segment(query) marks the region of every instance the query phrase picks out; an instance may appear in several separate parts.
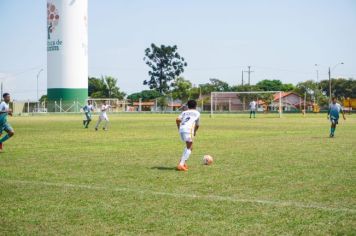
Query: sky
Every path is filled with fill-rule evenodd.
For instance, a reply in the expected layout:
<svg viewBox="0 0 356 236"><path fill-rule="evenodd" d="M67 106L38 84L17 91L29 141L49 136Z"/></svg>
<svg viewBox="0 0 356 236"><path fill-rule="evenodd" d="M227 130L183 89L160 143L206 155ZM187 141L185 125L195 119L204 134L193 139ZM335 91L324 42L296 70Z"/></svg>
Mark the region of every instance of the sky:
<svg viewBox="0 0 356 236"><path fill-rule="evenodd" d="M310 79L316 80L319 70L319 80L328 78L328 67L344 62L332 70L332 77L351 77L356 79L356 0L351 0L184 0L88 0L89 4L88 16L89 40L88 44L89 66L89 76L112 76L118 79L118 86L128 94L149 88L141 83L148 78L148 66L143 62L144 50L152 44L178 45L178 51L189 63L182 76L196 85L209 82L209 78L218 78L232 85L241 84L241 72L251 65L251 83L254 84L263 79L276 79L293 84ZM0 81L4 86L4 90L10 92L15 100L35 100L37 95L36 78L39 71L39 92L40 96L46 93L47 86L46 15L46 0L0 0Z"/></svg>

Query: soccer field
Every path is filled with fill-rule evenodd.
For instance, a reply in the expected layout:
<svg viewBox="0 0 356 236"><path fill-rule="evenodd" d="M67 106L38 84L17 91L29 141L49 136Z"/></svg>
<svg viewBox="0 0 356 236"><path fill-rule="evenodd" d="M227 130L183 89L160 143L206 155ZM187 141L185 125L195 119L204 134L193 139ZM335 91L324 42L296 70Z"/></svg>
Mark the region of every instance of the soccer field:
<svg viewBox="0 0 356 236"><path fill-rule="evenodd" d="M0 235L44 235L63 234L86 235L116 234L123 235L271 235L298 235L302 234L315 235L356 234L356 116L348 116L346 121L341 120L333 139L328 138L329 122L325 115L285 115L280 119L272 115L249 119L247 115L217 115L212 119L202 114L201 127L195 140L193 152L188 162L190 171L178 173L175 169L184 147L178 136L175 120L176 115L162 114L122 114L110 116L111 122L109 131L93 131L97 116L88 130L81 126L82 115L57 115L26 117L16 117L8 119L16 131L15 136L4 144L4 152L0 154ZM210 154L215 158L212 166L203 166L201 162L203 154Z"/></svg>

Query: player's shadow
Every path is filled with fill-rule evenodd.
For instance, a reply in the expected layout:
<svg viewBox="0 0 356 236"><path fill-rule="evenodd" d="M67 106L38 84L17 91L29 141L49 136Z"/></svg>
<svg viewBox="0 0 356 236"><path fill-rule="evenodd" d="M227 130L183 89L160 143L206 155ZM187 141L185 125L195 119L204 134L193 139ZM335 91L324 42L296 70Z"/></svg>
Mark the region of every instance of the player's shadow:
<svg viewBox="0 0 356 236"><path fill-rule="evenodd" d="M153 169L164 171L169 171L176 170L176 167L171 167L159 166L155 166L150 168Z"/></svg>

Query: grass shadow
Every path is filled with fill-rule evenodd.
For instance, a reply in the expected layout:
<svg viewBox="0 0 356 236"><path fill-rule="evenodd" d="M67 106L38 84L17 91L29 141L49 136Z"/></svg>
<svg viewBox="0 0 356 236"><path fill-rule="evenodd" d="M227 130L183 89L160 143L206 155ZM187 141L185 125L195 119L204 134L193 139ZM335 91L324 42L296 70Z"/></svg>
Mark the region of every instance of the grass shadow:
<svg viewBox="0 0 356 236"><path fill-rule="evenodd" d="M321 139L319 140L328 139L333 139L328 136L313 136L309 138L312 139Z"/></svg>
<svg viewBox="0 0 356 236"><path fill-rule="evenodd" d="M159 170L166 171L176 170L176 167L171 167L157 166L153 166L155 167L151 167L151 169L155 169Z"/></svg>

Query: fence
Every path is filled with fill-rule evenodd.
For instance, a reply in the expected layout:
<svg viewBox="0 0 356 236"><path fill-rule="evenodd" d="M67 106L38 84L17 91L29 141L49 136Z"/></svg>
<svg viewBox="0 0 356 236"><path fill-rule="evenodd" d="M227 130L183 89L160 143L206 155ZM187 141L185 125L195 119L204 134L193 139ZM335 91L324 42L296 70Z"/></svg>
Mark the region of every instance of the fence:
<svg viewBox="0 0 356 236"><path fill-rule="evenodd" d="M148 101L148 102L140 100L135 102L129 100L125 100L102 98L98 98L92 99L92 98L87 100L93 104L94 108L94 112L100 112L100 109L104 102L112 107L108 111L115 113L122 112L172 112L178 110L182 107L182 103L172 100L167 102L167 104L163 108L159 106L158 100ZM82 112L82 109L86 102L72 101L69 102L60 100L58 101L45 101L41 102L31 101L23 101L15 100L10 103L10 106L15 114L45 113L78 113Z"/></svg>

